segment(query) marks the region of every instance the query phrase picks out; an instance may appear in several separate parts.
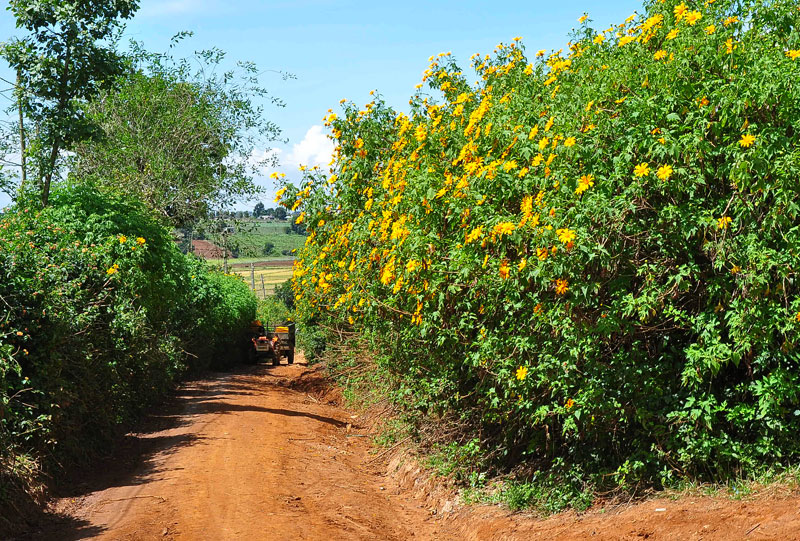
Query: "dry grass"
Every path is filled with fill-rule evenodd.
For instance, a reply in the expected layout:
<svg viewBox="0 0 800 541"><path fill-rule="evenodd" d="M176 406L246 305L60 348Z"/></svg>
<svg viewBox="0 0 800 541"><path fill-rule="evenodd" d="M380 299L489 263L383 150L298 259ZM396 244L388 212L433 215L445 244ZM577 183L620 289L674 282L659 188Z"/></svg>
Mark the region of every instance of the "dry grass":
<svg viewBox="0 0 800 541"><path fill-rule="evenodd" d="M251 270L246 268L236 268L231 270L243 277L245 281L251 288L259 298L263 298L274 293L276 287L292 277L292 267L287 267L271 267L256 269L251 273Z"/></svg>

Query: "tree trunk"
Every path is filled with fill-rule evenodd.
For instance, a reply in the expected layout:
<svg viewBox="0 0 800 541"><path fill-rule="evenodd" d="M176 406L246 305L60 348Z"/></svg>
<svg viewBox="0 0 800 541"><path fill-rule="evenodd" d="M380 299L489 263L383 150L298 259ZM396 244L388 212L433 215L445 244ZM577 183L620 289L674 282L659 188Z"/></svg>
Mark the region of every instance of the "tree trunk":
<svg viewBox="0 0 800 541"><path fill-rule="evenodd" d="M59 102L56 114L60 121L63 121L63 114L66 109L69 102L69 80L71 55L70 36L66 36L64 69L61 76ZM42 202L44 208L48 205L51 182L54 173L60 147L62 141L60 132L56 132L52 148L43 181L42 190ZM55 130L63 129L58 122Z"/></svg>
<svg viewBox="0 0 800 541"><path fill-rule="evenodd" d="M26 145L23 116L22 95L22 80L20 71L18 69L17 76L17 96L19 119L20 154L21 176L20 191L22 191L26 182Z"/></svg>
<svg viewBox="0 0 800 541"><path fill-rule="evenodd" d="M45 175L42 188L42 204L44 208L48 205L51 182L60 146L60 137L57 135L52 147L47 172Z"/></svg>

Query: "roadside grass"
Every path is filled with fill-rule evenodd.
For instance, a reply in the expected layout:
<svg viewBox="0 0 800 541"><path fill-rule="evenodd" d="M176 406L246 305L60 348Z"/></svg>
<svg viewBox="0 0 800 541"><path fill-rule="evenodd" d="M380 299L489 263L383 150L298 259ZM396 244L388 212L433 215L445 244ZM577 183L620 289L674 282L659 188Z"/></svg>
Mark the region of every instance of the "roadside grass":
<svg viewBox="0 0 800 541"><path fill-rule="evenodd" d="M795 494L800 492L800 465L789 465L779 470L775 467L765 469L757 474L744 478L736 478L727 482L717 483L701 483L691 480L684 480L674 486L664 490L663 496L672 499L676 499L689 496L699 496L726 497L733 500L742 500L761 497Z"/></svg>

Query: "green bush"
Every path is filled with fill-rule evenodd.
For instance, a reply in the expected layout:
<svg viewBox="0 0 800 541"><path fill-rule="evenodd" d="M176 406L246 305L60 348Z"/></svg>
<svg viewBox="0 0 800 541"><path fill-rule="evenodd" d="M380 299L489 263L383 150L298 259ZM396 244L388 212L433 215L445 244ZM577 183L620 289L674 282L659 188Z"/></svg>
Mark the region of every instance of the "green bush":
<svg viewBox="0 0 800 541"><path fill-rule="evenodd" d="M257 315L259 320L266 325L276 325L281 324L292 317L291 311L281 299L273 295L259 301Z"/></svg>
<svg viewBox="0 0 800 541"><path fill-rule="evenodd" d="M800 245L797 180L800 175L800 13L794 0L757 0L678 3L670 0L645 2L645 14L597 32L584 17L567 50L527 59L521 40L499 45L493 55L473 57L476 85L449 54L438 55L424 76L428 86L412 98L412 115L397 114L377 99L361 110L349 102L327 119L337 146L333 175L311 172L301 187L286 186L283 204L304 211L297 220L308 225L309 240L299 256L294 278L298 318L348 327L380 337L389 368L403 377L397 396L424 417L456 420L478 438L485 465L504 470L516 467L528 479L537 471L560 470L605 487L658 486L684 476L714 480L796 461L800 450L800 366L797 347L800 327L797 262Z"/></svg>
<svg viewBox="0 0 800 541"><path fill-rule="evenodd" d="M153 402L160 399L182 373L211 365L230 365L232 345L255 315L256 300L242 280L210 271L201 261L180 253L170 234L139 201L98 191L88 185L58 188L51 195L51 206L39 212L17 206L0 218L0 470L0 500L14 481L13 456L24 456L50 464L70 463L90 457ZM27 480L17 479L18 487Z"/></svg>

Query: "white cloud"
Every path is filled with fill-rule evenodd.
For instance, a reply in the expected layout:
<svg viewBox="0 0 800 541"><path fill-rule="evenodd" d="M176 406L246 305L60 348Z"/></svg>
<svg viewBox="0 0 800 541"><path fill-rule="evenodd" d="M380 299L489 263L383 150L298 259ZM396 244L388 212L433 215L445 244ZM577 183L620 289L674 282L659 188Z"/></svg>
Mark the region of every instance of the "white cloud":
<svg viewBox="0 0 800 541"><path fill-rule="evenodd" d="M327 167L331 161L334 148L333 142L326 136L321 125L313 125L306 133L302 141L294 145L291 150L281 162L285 169L294 166L294 168L304 165L309 167L318 166L323 169ZM281 158L280 154L277 155Z"/></svg>
<svg viewBox="0 0 800 541"><path fill-rule="evenodd" d="M297 181L301 176L298 170L301 165L309 167L318 166L326 172L332 158L334 144L327 138L321 125L313 125L307 131L303 139L298 143L292 145L290 149L273 148L264 150L254 149L248 158L249 165L255 165L275 157L279 165L274 169L267 167L262 169L262 173L254 176L255 183L266 190L260 199L268 207L275 206L273 201L280 183L268 178L268 174L272 171L284 172L287 176L287 180ZM235 206L237 210L248 210L252 208L252 202L243 202Z"/></svg>

